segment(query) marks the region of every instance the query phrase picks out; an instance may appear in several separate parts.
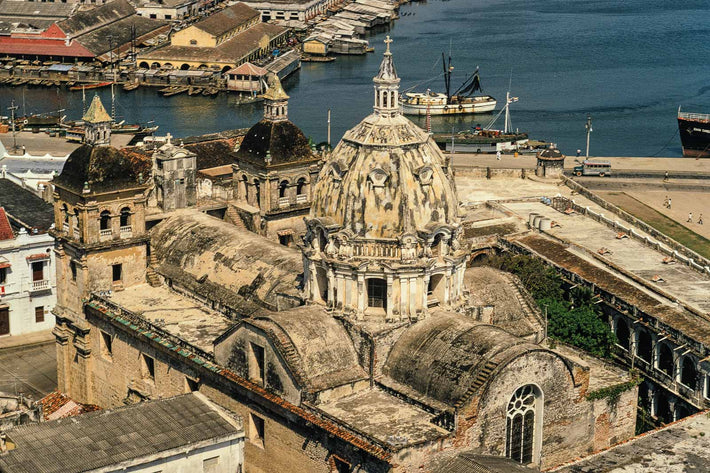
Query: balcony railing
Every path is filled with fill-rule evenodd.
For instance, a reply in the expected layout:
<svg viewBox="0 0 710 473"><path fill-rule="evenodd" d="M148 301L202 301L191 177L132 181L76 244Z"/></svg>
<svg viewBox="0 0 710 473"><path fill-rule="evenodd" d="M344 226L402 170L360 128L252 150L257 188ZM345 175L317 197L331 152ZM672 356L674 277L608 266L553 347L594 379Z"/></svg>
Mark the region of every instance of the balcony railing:
<svg viewBox="0 0 710 473"><path fill-rule="evenodd" d="M112 235L112 231L109 227L108 229L101 229L100 232L100 237L109 237Z"/></svg>
<svg viewBox="0 0 710 473"><path fill-rule="evenodd" d="M69 224L66 222L64 222L62 227L62 231L65 233L69 233Z"/></svg>
<svg viewBox="0 0 710 473"><path fill-rule="evenodd" d="M120 229L120 233L121 237L130 236L131 236L132 232L132 227L131 225L127 225L125 226L121 226Z"/></svg>
<svg viewBox="0 0 710 473"><path fill-rule="evenodd" d="M33 292L45 290L49 289L50 285L48 280L36 280L38 281L33 281L31 282L30 291Z"/></svg>
<svg viewBox="0 0 710 473"><path fill-rule="evenodd" d="M73 237L78 240L80 238L80 234L79 229L78 227L74 227L73 230Z"/></svg>
<svg viewBox="0 0 710 473"><path fill-rule="evenodd" d="M296 197L296 203L299 204L306 203L308 199L306 194L298 194Z"/></svg>
<svg viewBox="0 0 710 473"><path fill-rule="evenodd" d="M278 199L279 208L285 208L290 206L290 199L287 197L282 197Z"/></svg>

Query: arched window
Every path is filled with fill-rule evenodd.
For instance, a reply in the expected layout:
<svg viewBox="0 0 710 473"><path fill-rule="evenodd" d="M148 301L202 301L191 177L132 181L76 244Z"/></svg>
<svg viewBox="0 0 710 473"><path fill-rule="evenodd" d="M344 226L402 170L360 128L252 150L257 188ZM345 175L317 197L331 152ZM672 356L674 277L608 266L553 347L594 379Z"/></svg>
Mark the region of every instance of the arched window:
<svg viewBox="0 0 710 473"><path fill-rule="evenodd" d="M532 385L527 385L517 389L511 398L507 410L506 443L506 457L523 464L528 464L533 462L533 457L535 445L536 427L536 418L535 420L539 394L538 389Z"/></svg>
<svg viewBox="0 0 710 473"><path fill-rule="evenodd" d="M650 334L644 330L640 330L638 335L637 356L648 363L652 363L652 340Z"/></svg>
<svg viewBox="0 0 710 473"><path fill-rule="evenodd" d="M63 204L62 209L63 219L64 223L68 223L69 218L69 214L68 207L66 204Z"/></svg>
<svg viewBox="0 0 710 473"><path fill-rule="evenodd" d="M658 369L666 374L672 378L674 374L674 368L673 353L671 347L666 343L660 343L658 350Z"/></svg>
<svg viewBox="0 0 710 473"><path fill-rule="evenodd" d="M681 383L691 389L695 390L697 386L697 371L694 360L691 356L687 356L683 358L681 369Z"/></svg>
<svg viewBox="0 0 710 473"><path fill-rule="evenodd" d="M286 192L289 184L287 180L284 180L280 182L279 187L279 198L287 197L286 196Z"/></svg>
<svg viewBox="0 0 710 473"><path fill-rule="evenodd" d="M109 230L110 228L110 215L109 211L105 210L101 212L100 217L100 230Z"/></svg>
<svg viewBox="0 0 710 473"><path fill-rule="evenodd" d="M131 212L130 208L126 207L125 207L121 209L120 216L120 226L123 227L130 226L131 224Z"/></svg>
<svg viewBox="0 0 710 473"><path fill-rule="evenodd" d="M304 193L306 181L305 178L299 178L296 185L297 195L303 195Z"/></svg>
<svg viewBox="0 0 710 473"><path fill-rule="evenodd" d="M626 350L629 350L630 344L630 334L628 326L626 322L622 319L618 319L616 327L616 334L617 340L619 345Z"/></svg>

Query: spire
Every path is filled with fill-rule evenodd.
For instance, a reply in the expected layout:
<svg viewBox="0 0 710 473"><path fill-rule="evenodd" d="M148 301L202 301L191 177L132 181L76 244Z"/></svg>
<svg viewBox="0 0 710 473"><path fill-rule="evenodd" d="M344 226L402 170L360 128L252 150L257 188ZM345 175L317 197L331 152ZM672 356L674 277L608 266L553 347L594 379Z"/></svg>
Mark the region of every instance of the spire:
<svg viewBox="0 0 710 473"><path fill-rule="evenodd" d="M265 119L271 121L282 121L288 119L288 102L289 96L286 94L278 77L274 72L268 75L268 90L261 96L265 99L264 116Z"/></svg>
<svg viewBox="0 0 710 473"><path fill-rule="evenodd" d="M392 117L400 114L399 95L398 91L400 80L397 75L390 49L391 39L388 35L384 41L386 45L386 50L383 57L378 74L373 79L375 86L375 102L374 109L376 114L381 116Z"/></svg>
<svg viewBox="0 0 710 473"><path fill-rule="evenodd" d="M98 95L96 93L93 99L89 108L82 118L84 122L88 123L92 123L111 122L112 120L106 111Z"/></svg>
<svg viewBox="0 0 710 473"><path fill-rule="evenodd" d="M84 126L84 142L89 145L94 146L105 146L110 144L111 125L112 120L106 111L98 95L95 95L89 108L83 116Z"/></svg>

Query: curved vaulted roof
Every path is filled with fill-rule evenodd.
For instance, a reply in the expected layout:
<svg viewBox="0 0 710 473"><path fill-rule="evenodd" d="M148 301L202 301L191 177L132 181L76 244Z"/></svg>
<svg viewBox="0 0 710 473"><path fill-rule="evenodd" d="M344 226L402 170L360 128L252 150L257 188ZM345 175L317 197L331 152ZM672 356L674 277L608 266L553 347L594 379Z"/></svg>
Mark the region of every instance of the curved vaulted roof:
<svg viewBox="0 0 710 473"><path fill-rule="evenodd" d="M538 350L538 347L495 326L481 324L461 315L440 311L408 328L392 348L383 369L383 373L398 383L410 387L421 395L453 407L465 398L470 389L487 380L487 375L499 364L529 350Z"/></svg>

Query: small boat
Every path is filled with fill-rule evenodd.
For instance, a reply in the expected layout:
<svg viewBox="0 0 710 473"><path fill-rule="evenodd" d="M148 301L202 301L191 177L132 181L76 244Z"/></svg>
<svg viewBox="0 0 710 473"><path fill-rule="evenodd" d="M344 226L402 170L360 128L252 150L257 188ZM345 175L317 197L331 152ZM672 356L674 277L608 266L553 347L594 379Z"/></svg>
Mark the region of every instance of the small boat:
<svg viewBox="0 0 710 473"><path fill-rule="evenodd" d="M186 87L176 87L172 90L168 92L163 93L164 96L167 97L180 94L188 91L189 87L185 86Z"/></svg>
<svg viewBox="0 0 710 473"><path fill-rule="evenodd" d="M88 83L77 85L71 86L69 90L73 91L77 91L87 89L92 89L110 86L113 82L99 82L97 83Z"/></svg>
<svg viewBox="0 0 710 473"><path fill-rule="evenodd" d="M478 91L482 91L478 69L464 81L462 85L455 91L451 93L451 81L453 69L450 56L447 64L442 53L442 59L444 63L444 77L445 93L439 93L428 90L424 93L406 92L400 98L403 113L407 115L448 115L484 113L494 111L497 102L493 97L485 95L470 95Z"/></svg>
<svg viewBox="0 0 710 473"><path fill-rule="evenodd" d="M166 93L173 91L176 88L173 86L168 86L170 87L166 87L159 90L159 93L163 94Z"/></svg>
<svg viewBox="0 0 710 473"><path fill-rule="evenodd" d="M198 87L191 87L188 92L188 94L189 96L198 95L203 91L203 89Z"/></svg>
<svg viewBox="0 0 710 473"><path fill-rule="evenodd" d="M65 84L69 87L74 86L76 83L76 81L69 81Z"/></svg>
<svg viewBox="0 0 710 473"><path fill-rule="evenodd" d="M302 62L330 62L335 61L336 58L332 56L303 56L301 59Z"/></svg>
<svg viewBox="0 0 710 473"><path fill-rule="evenodd" d="M137 83L127 83L123 85L123 90L125 91L129 91L137 89L139 86L139 84Z"/></svg>

